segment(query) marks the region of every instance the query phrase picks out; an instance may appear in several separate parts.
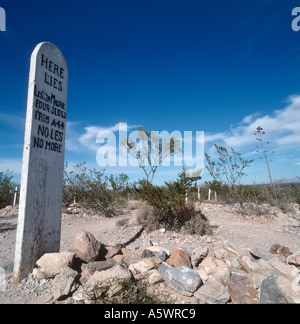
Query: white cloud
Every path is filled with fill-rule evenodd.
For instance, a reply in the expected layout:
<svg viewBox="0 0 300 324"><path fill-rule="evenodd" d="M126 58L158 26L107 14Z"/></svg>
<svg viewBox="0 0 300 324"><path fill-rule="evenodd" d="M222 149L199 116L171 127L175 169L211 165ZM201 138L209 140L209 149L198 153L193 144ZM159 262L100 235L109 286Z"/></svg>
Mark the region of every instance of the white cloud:
<svg viewBox="0 0 300 324"><path fill-rule="evenodd" d="M224 140L226 137L227 136L225 132L221 133L213 134L205 133L205 143L215 142L220 140Z"/></svg>
<svg viewBox="0 0 300 324"><path fill-rule="evenodd" d="M81 137L80 135L79 141L82 145L92 151L96 151L99 149L99 145L96 144L96 141L97 137L104 137L108 136L112 133L119 131L119 124L117 124L111 127L90 126L89 126L85 128L85 132Z"/></svg>
<svg viewBox="0 0 300 324"><path fill-rule="evenodd" d="M275 144L279 150L287 150L295 147L299 148L300 138L300 96L290 96L288 99L288 105L284 108L280 110L275 110L272 114L259 117L255 114L247 116L237 125L231 125L230 130L226 132L222 132L214 134L205 134L205 143L215 143L217 142L236 149L243 149L243 147L256 144L256 136L254 135L258 126L262 127L266 133L267 139L268 137L274 146Z"/></svg>
<svg viewBox="0 0 300 324"><path fill-rule="evenodd" d="M118 123L112 126L107 126L109 127L103 126L95 125L84 127L84 131L82 134L82 126L81 126L82 122L67 122L67 129L66 150L73 152L87 152L95 154L101 145L97 144L96 139L100 137L104 138L112 133L115 133L126 130L125 125L127 125L128 133L132 129L138 127L134 125L129 125L122 123Z"/></svg>

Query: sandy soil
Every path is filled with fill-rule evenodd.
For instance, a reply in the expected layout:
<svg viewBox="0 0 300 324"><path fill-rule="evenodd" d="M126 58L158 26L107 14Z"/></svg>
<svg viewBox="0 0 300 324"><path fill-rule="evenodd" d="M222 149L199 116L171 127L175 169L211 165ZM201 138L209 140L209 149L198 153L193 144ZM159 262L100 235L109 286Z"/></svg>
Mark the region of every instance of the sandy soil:
<svg viewBox="0 0 300 324"><path fill-rule="evenodd" d="M214 235L202 237L198 235L190 235L161 230L148 233L140 230L142 227L135 222L136 210L124 209L118 217L108 218L97 215L88 215L83 210L78 210L78 214L63 214L62 221L61 252L70 250L72 239L78 231L85 229L90 232L101 242L110 245L125 244L128 249L134 249L152 244L157 245L174 245L182 247L195 247L205 243L213 246L230 245L237 249L243 248L267 252L273 244L277 243L289 247L292 252L300 251L300 215L299 208L295 206L288 214L274 207L267 207L264 214L246 210L237 206L213 204L203 204L198 206L211 223ZM0 264L8 260L12 260L14 255L18 212L16 207L9 206L0 211ZM124 227L117 226L117 221L125 219L129 221ZM12 300L3 300L9 304Z"/></svg>

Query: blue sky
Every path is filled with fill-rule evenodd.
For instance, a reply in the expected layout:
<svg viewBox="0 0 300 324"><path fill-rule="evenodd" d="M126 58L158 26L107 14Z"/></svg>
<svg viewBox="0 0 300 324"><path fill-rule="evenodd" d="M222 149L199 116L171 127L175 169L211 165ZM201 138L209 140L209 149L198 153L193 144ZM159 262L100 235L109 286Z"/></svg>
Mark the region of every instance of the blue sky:
<svg viewBox="0 0 300 324"><path fill-rule="evenodd" d="M215 157L213 143L234 148L247 159L256 159L248 170L244 183L260 183L268 180L266 165L259 159L260 155L256 153L255 129L259 126L264 128L271 151L275 151L272 157L271 170L274 179L292 179L300 175L300 33L292 30L292 10L300 4L293 0L231 0L227 1L157 0L138 0L80 1L54 0L50 2L1 0L0 6L6 10L7 22L7 31L0 34L0 171L12 170L18 180L21 170L30 55L38 42L49 41L58 46L66 58L69 70L68 121L65 159L72 165L77 162L87 161L89 168L98 167L96 161L97 147L96 138L99 131L111 130L116 133L119 123L127 123L129 131L134 130L139 126L149 130L162 131L205 131L205 151ZM128 173L132 180L143 177L143 173L137 168L110 167L106 173ZM174 178L174 167L161 167L156 178L157 183ZM211 179L205 171L202 181Z"/></svg>

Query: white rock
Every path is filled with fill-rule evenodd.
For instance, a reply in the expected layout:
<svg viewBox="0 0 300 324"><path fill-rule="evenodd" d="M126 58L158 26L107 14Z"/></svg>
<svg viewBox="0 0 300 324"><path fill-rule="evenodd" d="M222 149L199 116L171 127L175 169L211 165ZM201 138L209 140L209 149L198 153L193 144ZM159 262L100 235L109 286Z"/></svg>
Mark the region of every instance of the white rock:
<svg viewBox="0 0 300 324"><path fill-rule="evenodd" d="M39 267L38 271L36 270L34 275L38 277L45 278L53 278L58 274L66 267L71 267L74 262L75 254L72 252L62 252L60 253L48 253L43 255L36 263Z"/></svg>
<svg viewBox="0 0 300 324"><path fill-rule="evenodd" d="M208 257L199 265L198 270L204 271L207 275L210 281L211 280L215 280L225 285L230 277L231 271L230 267L228 267L224 261L211 256L212 257ZM205 279L201 277L202 280Z"/></svg>
<svg viewBox="0 0 300 324"><path fill-rule="evenodd" d="M60 274L56 276L54 280L52 282L52 292L54 299L58 300L59 299L64 298L70 295L71 294L78 288L79 284L77 281L78 274L76 271L66 267Z"/></svg>
<svg viewBox="0 0 300 324"><path fill-rule="evenodd" d="M137 262L130 265L128 269L131 271L134 276L138 274L142 274L147 272L152 269L157 268L162 262L162 260L156 257L151 257L149 258L145 258Z"/></svg>

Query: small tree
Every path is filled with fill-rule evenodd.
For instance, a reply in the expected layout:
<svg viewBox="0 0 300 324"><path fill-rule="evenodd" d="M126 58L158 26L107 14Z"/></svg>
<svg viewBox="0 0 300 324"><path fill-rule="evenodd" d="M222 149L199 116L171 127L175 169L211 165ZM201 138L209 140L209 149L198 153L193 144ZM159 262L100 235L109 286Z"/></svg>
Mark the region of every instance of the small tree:
<svg viewBox="0 0 300 324"><path fill-rule="evenodd" d="M160 186L154 185L145 179L139 181L139 191L141 198L147 202L152 208L150 212L148 211L143 218L142 223L146 228L156 229L162 227L172 230L178 231L182 229L188 230L189 233L202 235L211 233L209 223L205 217L201 212L196 210L194 206L185 204L186 191L191 188L196 181L200 178L190 177L186 174L186 170L184 168L176 180L171 182L165 182L165 186Z"/></svg>
<svg viewBox="0 0 300 324"><path fill-rule="evenodd" d="M142 129L140 126L138 130L140 141L138 144L129 137L124 141L121 142L121 145L126 148L130 155L135 158L138 162L140 167L144 172L146 176L147 181L151 183L159 166L166 158L175 154L181 151L181 145L180 141L173 136L169 139L161 138L152 132Z"/></svg>
<svg viewBox="0 0 300 324"><path fill-rule="evenodd" d="M129 176L123 173L122 173L118 176L110 175L110 177L106 177L106 179L109 183L112 190L121 194L125 192L129 189Z"/></svg>
<svg viewBox="0 0 300 324"><path fill-rule="evenodd" d="M178 179L174 181L169 182L165 182L165 184L170 192L174 191L182 195L183 198L185 198L187 192L191 190L193 186L197 183L197 181L201 179L201 176L196 176L192 174L192 176L183 166L183 170L178 175Z"/></svg>
<svg viewBox="0 0 300 324"><path fill-rule="evenodd" d="M218 161L214 162L211 157L205 153L205 156L208 164L206 167L212 177L214 181L224 183L228 185L233 189L241 178L246 175L244 171L254 160L244 160L241 156L241 154L237 152L232 148L228 151L225 147L219 146L215 144L215 147L218 154Z"/></svg>

